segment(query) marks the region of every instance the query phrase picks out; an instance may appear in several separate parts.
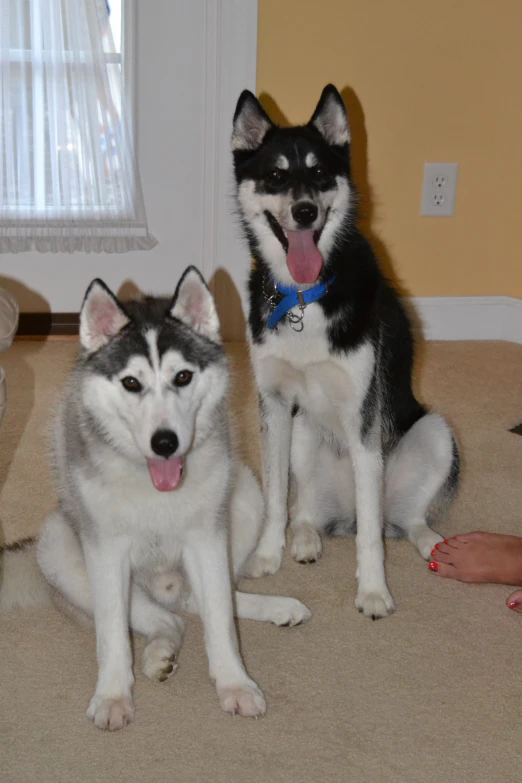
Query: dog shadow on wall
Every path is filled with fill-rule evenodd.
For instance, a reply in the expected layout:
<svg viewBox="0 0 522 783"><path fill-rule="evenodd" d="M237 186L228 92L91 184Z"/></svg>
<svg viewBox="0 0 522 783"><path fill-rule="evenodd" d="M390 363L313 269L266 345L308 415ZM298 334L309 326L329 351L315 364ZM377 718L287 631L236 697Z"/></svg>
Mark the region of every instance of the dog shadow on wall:
<svg viewBox="0 0 522 783"><path fill-rule="evenodd" d="M223 268L218 268L207 283L214 297L220 322L222 339L227 342L239 341L243 343L246 339L246 322L239 292L229 273ZM131 280L125 280L118 290L117 296L123 300L130 298L139 297L142 293L137 285ZM248 259L248 251L245 251L245 259ZM247 264L245 264L245 276L247 271Z"/></svg>
<svg viewBox="0 0 522 783"><path fill-rule="evenodd" d="M11 481L10 476L14 461L20 451L18 466L24 481L24 492L31 493L33 448L33 444L22 441L35 405L36 379L31 360L46 346L44 341L25 340L14 344L0 355L0 365L5 369L7 392L7 406L5 416L0 426L0 547L4 542L13 543L26 535L33 522L24 518L26 514L15 508L18 489ZM41 313L50 313L50 304L40 294L13 278L0 275L0 287L9 291L24 310Z"/></svg>
<svg viewBox="0 0 522 783"><path fill-rule="evenodd" d="M224 341L246 341L246 322L239 291L227 270L221 267L216 270L208 283L215 300L221 328L221 334ZM245 283L248 272L248 249L245 247Z"/></svg>

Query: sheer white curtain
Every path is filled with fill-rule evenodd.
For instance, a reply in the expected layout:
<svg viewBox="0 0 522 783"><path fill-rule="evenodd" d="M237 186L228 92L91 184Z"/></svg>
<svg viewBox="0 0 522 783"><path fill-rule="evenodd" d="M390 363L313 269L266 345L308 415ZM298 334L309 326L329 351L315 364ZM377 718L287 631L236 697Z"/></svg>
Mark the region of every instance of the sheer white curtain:
<svg viewBox="0 0 522 783"><path fill-rule="evenodd" d="M106 0L0 0L0 252L18 252L27 250L52 251L122 252L153 247L157 242L148 231L128 112L123 100L121 56L115 50Z"/></svg>

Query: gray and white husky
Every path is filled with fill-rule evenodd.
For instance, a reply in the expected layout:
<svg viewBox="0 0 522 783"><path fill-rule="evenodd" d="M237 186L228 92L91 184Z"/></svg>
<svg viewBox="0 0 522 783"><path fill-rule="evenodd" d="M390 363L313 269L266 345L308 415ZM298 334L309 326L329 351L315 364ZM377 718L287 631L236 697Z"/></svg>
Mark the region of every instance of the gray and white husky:
<svg viewBox="0 0 522 783"><path fill-rule="evenodd" d="M53 446L60 508L47 519L37 543L37 562L46 579L40 582L60 605L79 620L94 616L99 671L97 684L87 714L99 728L117 730L134 718L132 661L128 627L148 637L141 664L147 677L162 681L174 673L183 633L183 620L174 611L198 612L202 618L210 671L223 711L254 717L266 712L263 693L247 674L239 652L233 616L291 626L309 619L310 611L296 599L236 592L233 598L230 570L236 580L257 544L263 517L263 497L251 470L235 459L227 410L228 369L213 298L196 268L188 267L172 300L147 297L122 304L99 279L93 282L87 292L80 315L81 354L66 391L56 421ZM0 604L4 609L35 600L35 586L28 586L19 551L5 551L4 576Z"/></svg>
<svg viewBox="0 0 522 783"><path fill-rule="evenodd" d="M405 535L426 559L441 537L429 527L451 498L458 483L459 455L451 429L442 417L427 410L414 396L411 382L414 348L409 320L401 301L380 270L372 248L357 228L357 198L350 172L350 132L344 102L335 87L327 85L309 122L302 127L278 128L251 92L241 94L234 118L232 140L239 211L255 262L250 273L249 337L254 370L260 395L267 522L251 568L252 576L276 572L280 566L288 516L289 474L295 491L290 492L290 522L293 533L292 553L298 562L313 562L322 554L321 534L340 535L356 531L358 589L355 606L374 619L392 612L395 604L386 584L382 534Z"/></svg>

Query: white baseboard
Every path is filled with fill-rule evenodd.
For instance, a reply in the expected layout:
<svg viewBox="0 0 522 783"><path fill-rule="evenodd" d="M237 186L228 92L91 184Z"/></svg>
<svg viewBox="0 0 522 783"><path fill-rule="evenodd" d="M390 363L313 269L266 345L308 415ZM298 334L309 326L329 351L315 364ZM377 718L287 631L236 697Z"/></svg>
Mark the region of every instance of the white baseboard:
<svg viewBox="0 0 522 783"><path fill-rule="evenodd" d="M522 344L522 299L500 296L467 296L463 297L412 297L411 301L421 319L425 339L442 340L503 340Z"/></svg>

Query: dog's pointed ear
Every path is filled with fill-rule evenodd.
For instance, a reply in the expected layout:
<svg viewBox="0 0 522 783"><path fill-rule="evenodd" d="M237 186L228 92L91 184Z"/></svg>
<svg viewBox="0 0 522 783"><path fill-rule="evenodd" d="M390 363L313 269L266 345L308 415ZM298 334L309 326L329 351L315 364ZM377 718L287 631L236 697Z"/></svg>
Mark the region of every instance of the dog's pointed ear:
<svg viewBox="0 0 522 783"><path fill-rule="evenodd" d="M350 143L350 132L346 109L341 96L337 89L331 83L324 88L314 113L309 123L317 129L329 145L341 147Z"/></svg>
<svg viewBox="0 0 522 783"><path fill-rule="evenodd" d="M274 126L272 122L253 93L245 89L239 98L233 120L232 147L232 151L255 151L261 144L268 130Z"/></svg>
<svg viewBox="0 0 522 783"><path fill-rule="evenodd" d="M191 329L215 342L220 343L221 341L219 320L213 297L204 279L198 269L190 265L185 271L178 285L171 304L170 315L188 325Z"/></svg>
<svg viewBox="0 0 522 783"><path fill-rule="evenodd" d="M130 321L118 299L106 285L99 279L95 279L88 288L83 302L80 314L80 325L79 332L81 345L89 353L96 351L105 345L123 329Z"/></svg>

